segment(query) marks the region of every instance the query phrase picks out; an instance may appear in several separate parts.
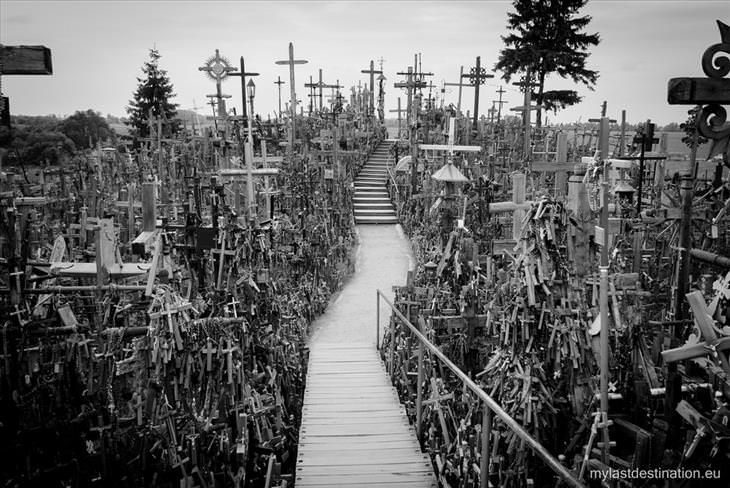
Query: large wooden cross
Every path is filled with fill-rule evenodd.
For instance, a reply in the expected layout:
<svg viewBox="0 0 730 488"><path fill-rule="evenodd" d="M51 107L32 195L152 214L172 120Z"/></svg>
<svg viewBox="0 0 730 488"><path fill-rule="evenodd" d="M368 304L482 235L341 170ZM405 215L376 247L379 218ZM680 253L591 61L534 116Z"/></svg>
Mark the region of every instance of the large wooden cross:
<svg viewBox="0 0 730 488"><path fill-rule="evenodd" d="M513 188L513 197L511 201L490 203L488 210L490 214L512 212L513 216L513 222L512 239L504 240L494 240L492 254L502 254L512 249L520 238L525 211L531 207L535 202L525 200L526 190L526 176L522 173L516 172L512 174Z"/></svg>
<svg viewBox="0 0 730 488"><path fill-rule="evenodd" d="M532 82L532 76L529 69L522 81L513 83L513 85L521 87L523 92L523 105L521 106L511 108L511 110L523 113L522 114L524 134L523 145L523 157L529 157L531 149L531 111L535 110L539 110L541 106L531 104L532 88L540 86L537 84Z"/></svg>
<svg viewBox="0 0 730 488"><path fill-rule="evenodd" d="M0 79L2 75L53 75L52 65L51 50L44 46L5 46L0 43ZM9 105L9 98L2 95L2 86L0 83L0 125L10 126Z"/></svg>
<svg viewBox="0 0 730 488"><path fill-rule="evenodd" d="M245 69L244 59L241 55L240 60L240 71L236 72L234 71L229 73L230 76L237 76L241 78L241 85L242 107L242 121L244 125L247 123L247 109L246 98L247 100L246 91L246 76L254 77L259 75L259 73L251 72L246 72ZM251 114L252 118L255 114Z"/></svg>
<svg viewBox="0 0 730 488"><path fill-rule="evenodd" d="M495 76L491 74L487 74L485 69L481 65L480 56L476 56L476 63L475 67L471 68L469 74L462 74L461 77L469 79L470 85L474 87L475 91L474 102L473 127L473 131L477 131L479 97L479 86L485 83L486 79L493 78Z"/></svg>
<svg viewBox="0 0 730 488"><path fill-rule="evenodd" d="M500 86L496 93L500 96L498 100L493 100L493 103L498 104L497 121L498 125L501 120L501 113L502 105L507 102L503 99L503 94L507 91L503 89L501 85Z"/></svg>
<svg viewBox="0 0 730 488"><path fill-rule="evenodd" d="M423 150L447 151L448 153L450 161L453 157L454 152L478 152L482 150L482 146L459 145L455 145L455 133L456 117L449 117L448 139L447 144L420 144L419 148Z"/></svg>
<svg viewBox="0 0 730 488"><path fill-rule="evenodd" d="M472 86L468 83L465 83L462 81L464 77L464 68L462 65L460 68L459 83L451 83L447 82L443 84L446 86L459 86L458 92L457 107L457 114L460 114L461 110L462 92L462 88L465 86Z"/></svg>
<svg viewBox="0 0 730 488"><path fill-rule="evenodd" d="M293 43L289 42L289 56L288 60L276 61L275 64L280 65L289 65L290 81L290 91L291 99L290 97L291 130L289 134L289 146L288 151L293 151L295 136L295 132L296 122L295 124L297 97L295 91L295 75L294 66L298 64L305 64L309 62L306 60L298 60L294 59L294 52Z"/></svg>
<svg viewBox="0 0 730 488"><path fill-rule="evenodd" d="M369 101L369 114L372 115L374 111L374 74L383 74L383 70L375 70L374 66L374 62L375 61L371 60L369 70L361 70L361 73L370 74L369 92L370 90L369 96L370 94Z"/></svg>
<svg viewBox="0 0 730 488"><path fill-rule="evenodd" d="M698 128L701 135L714 141L707 159L722 153L727 166L730 159L730 129L724 125L726 111L722 106L730 103L730 79L726 78L730 72L727 61L728 51L730 51L730 27L717 19L721 37L721 43L710 46L704 53L702 59L702 65L703 71L708 78L673 78L669 80L667 94L668 104L693 105L704 105L698 117Z"/></svg>

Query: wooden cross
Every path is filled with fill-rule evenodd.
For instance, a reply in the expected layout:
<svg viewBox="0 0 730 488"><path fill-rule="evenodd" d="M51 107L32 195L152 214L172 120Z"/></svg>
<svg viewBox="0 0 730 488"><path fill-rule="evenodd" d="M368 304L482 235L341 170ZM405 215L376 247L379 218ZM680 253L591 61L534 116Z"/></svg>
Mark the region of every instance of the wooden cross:
<svg viewBox="0 0 730 488"><path fill-rule="evenodd" d="M202 352L206 354L206 371L211 373L212 369L212 355L219 350L213 346L212 340L209 336L206 341L207 344L205 348L201 349L201 353Z"/></svg>
<svg viewBox="0 0 730 488"><path fill-rule="evenodd" d="M507 102L505 101L507 100L503 100L503 95L506 91L507 90L503 90L501 84L500 86L496 93L500 94L499 95L499 99L492 102L497 104L498 106L497 119L497 123L498 125L501 119L501 115L502 105Z"/></svg>
<svg viewBox="0 0 730 488"><path fill-rule="evenodd" d="M297 97L295 91L295 75L294 66L298 64L305 64L309 62L306 60L298 60L294 59L294 52L293 43L289 42L289 56L288 60L276 61L275 64L280 65L289 65L290 81L290 96L291 130L289 136L289 146L288 151L293 151L295 137L296 123L295 125Z"/></svg>
<svg viewBox="0 0 730 488"><path fill-rule="evenodd" d="M5 46L0 43L0 80L3 75L53 75L52 64L51 50L44 46ZM0 83L0 125L4 125L10 128L10 117L9 98L2 96L2 86Z"/></svg>
<svg viewBox="0 0 730 488"><path fill-rule="evenodd" d="M474 87L475 91L473 122L473 132L477 130L479 95L479 86L485 83L486 79L493 78L495 75L487 74L485 69L480 65L480 56L476 56L476 63L475 67L471 68L469 74L461 74L461 79L465 78L469 79L470 85Z"/></svg>
<svg viewBox="0 0 730 488"><path fill-rule="evenodd" d="M407 109L401 109L401 99L402 98L398 97L397 102L397 106L398 106L397 110L391 110L388 112L393 112L397 113L398 121L398 138L400 138L401 132L401 119L402 121L401 113L407 113Z"/></svg>
<svg viewBox="0 0 730 488"><path fill-rule="evenodd" d="M489 203L489 213L496 213L513 212L513 226L512 239L504 241L496 240L493 243L493 254L499 254L512 249L520 238L522 227L522 221L524 216L524 212L532 206L535 202L525 200L526 186L526 177L524 173L512 172L513 190L513 196L512 201Z"/></svg>
<svg viewBox="0 0 730 488"><path fill-rule="evenodd" d="M231 76L237 76L241 78L241 85L242 107L242 120L243 124L246 124L248 118L247 114L246 93L246 76L254 77L255 76L259 76L259 73L250 72L246 72L245 69L244 59L241 55L240 60L240 71L236 72L235 71L227 73ZM255 114L251 114L252 118Z"/></svg>
<svg viewBox="0 0 730 488"><path fill-rule="evenodd" d="M280 76L278 76L276 81L273 83L278 85L278 117L281 118L282 111L281 102L281 85L286 83L285 82L281 80Z"/></svg>
<svg viewBox="0 0 730 488"><path fill-rule="evenodd" d="M531 110L540 110L540 106L535 106L531 105L532 88L539 87L539 84L533 83L532 80L532 75L529 68L522 81L513 83L513 85L521 87L524 95L523 101L523 105L519 107L514 107L510 110L522 112L523 124L524 131L523 150L525 158L529 157L531 145Z"/></svg>
<svg viewBox="0 0 730 488"><path fill-rule="evenodd" d="M233 352L240 350L237 346L232 346L232 343L230 339L227 339L227 348L222 349L222 353L226 354L227 370L227 381L229 385L233 384L233 363L232 356Z"/></svg>
<svg viewBox="0 0 730 488"><path fill-rule="evenodd" d="M425 150L444 150L448 152L449 156L449 160L451 160L455 151L462 152L478 152L482 150L481 146L457 145L454 144L455 138L455 133L456 117L449 117L449 124L448 141L446 145L436 144L420 144L418 148Z"/></svg>
<svg viewBox="0 0 730 488"><path fill-rule="evenodd" d="M382 67L381 70L374 70L374 62L375 61L371 60L369 70L361 70L361 73L368 74L370 75L370 80L369 89L370 93L369 108L369 113L371 116L374 111L374 74L383 74Z"/></svg>
<svg viewBox="0 0 730 488"><path fill-rule="evenodd" d="M457 107L457 114L461 113L462 89L465 86L472 86L468 83L465 83L462 81L464 77L464 68L462 65L460 68L459 83L444 83L445 86L459 86L458 92Z"/></svg>
<svg viewBox="0 0 730 488"><path fill-rule="evenodd" d="M441 403L443 401L452 400L454 397L453 393L449 393L442 396L439 391L439 385L435 377L430 378L431 388L429 399L423 401L422 406L433 405L437 413L446 445L450 445L450 438L446 422Z"/></svg>

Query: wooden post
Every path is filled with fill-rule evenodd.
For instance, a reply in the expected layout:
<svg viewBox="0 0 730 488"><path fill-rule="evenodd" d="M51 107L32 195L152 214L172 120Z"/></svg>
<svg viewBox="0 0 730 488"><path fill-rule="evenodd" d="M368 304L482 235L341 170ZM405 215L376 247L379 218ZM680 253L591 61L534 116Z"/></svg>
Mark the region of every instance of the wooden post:
<svg viewBox="0 0 730 488"><path fill-rule="evenodd" d="M378 290L376 290L376 349L380 351L380 345L379 341L380 333L380 294Z"/></svg>
<svg viewBox="0 0 730 488"><path fill-rule="evenodd" d="M489 488L490 445L490 440L492 425L492 412L486 403L483 407L483 413L481 439L480 475L480 488Z"/></svg>
<svg viewBox="0 0 730 488"><path fill-rule="evenodd" d="M619 157L623 157L625 152L625 143L626 121L626 110L622 110L621 115L621 127L620 132L619 149L618 153Z"/></svg>
<svg viewBox="0 0 730 488"><path fill-rule="evenodd" d="M389 349L388 362L390 366L390 371L389 371L391 378L391 383L394 378L394 351L395 353L396 322L392 319L392 324L390 328L390 340Z"/></svg>
<svg viewBox="0 0 730 488"><path fill-rule="evenodd" d="M418 347L418 367L417 386L416 409L416 429L417 437L420 441L422 425L422 409L423 391L424 369L424 347L423 342L419 340Z"/></svg>
<svg viewBox="0 0 730 488"><path fill-rule="evenodd" d="M154 231L156 227L156 210L155 187L155 182L144 182L142 192L143 220L143 231Z"/></svg>

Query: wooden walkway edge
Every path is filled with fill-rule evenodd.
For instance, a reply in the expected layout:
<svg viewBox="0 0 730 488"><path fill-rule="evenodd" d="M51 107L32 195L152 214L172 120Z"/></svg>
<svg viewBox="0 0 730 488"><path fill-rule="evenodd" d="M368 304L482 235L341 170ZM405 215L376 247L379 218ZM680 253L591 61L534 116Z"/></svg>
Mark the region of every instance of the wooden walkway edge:
<svg viewBox="0 0 730 488"><path fill-rule="evenodd" d="M398 488L436 488L437 484L428 455L421 452L413 427L409 424L408 419L375 348L371 344L319 343L311 347L298 454L295 487L331 487L338 486L371 488L377 486L392 486Z"/></svg>

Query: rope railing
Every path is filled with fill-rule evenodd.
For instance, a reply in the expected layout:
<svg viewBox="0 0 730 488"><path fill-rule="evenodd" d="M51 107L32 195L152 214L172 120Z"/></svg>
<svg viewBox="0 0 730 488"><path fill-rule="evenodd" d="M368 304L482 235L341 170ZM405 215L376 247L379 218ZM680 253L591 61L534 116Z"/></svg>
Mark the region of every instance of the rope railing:
<svg viewBox="0 0 730 488"><path fill-rule="evenodd" d="M424 348L428 349L439 360L475 395L482 401L484 410L480 466L480 487L485 488L489 486L488 477L490 444L492 418L494 414L528 446L537 455L541 458L551 470L569 486L576 488L585 488L584 484L557 459L539 442L534 438L489 395L484 391L458 367L395 307L391 301L378 288L376 297L377 301L376 342L378 349L380 348L380 302L381 298L389 306L395 315L410 331L418 340L418 378L416 402L416 429L420 435L423 388L424 356ZM387 364L389 365L391 375L393 374L395 339L395 327L391 327Z"/></svg>

